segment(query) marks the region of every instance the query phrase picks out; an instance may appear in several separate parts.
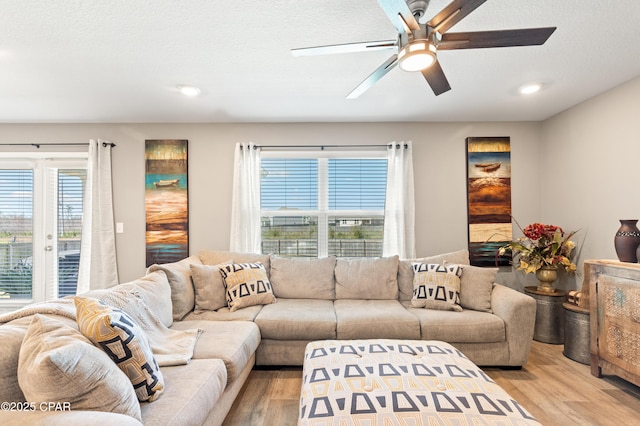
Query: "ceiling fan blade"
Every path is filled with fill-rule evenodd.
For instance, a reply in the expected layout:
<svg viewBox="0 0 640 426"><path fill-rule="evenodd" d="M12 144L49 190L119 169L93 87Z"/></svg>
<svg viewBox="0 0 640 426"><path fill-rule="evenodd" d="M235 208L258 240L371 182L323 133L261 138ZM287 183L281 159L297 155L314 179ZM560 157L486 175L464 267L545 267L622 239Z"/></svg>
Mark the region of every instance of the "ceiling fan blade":
<svg viewBox="0 0 640 426"><path fill-rule="evenodd" d="M359 52L383 50L394 49L397 45L397 40L385 40L381 41L363 42L321 46L291 49L292 56L312 56L330 54L350 53Z"/></svg>
<svg viewBox="0 0 640 426"><path fill-rule="evenodd" d="M443 34L461 20L485 2L487 0L454 0L440 12L436 15L428 22L428 26L432 27L436 31Z"/></svg>
<svg viewBox="0 0 640 426"><path fill-rule="evenodd" d="M435 95L437 96L451 89L448 81L440 65L439 61L436 60L430 67L426 69L421 71L423 75L432 89Z"/></svg>
<svg viewBox="0 0 640 426"><path fill-rule="evenodd" d="M372 86L383 77L396 66L398 62L398 58L396 54L394 54L386 61L380 66L363 81L354 89L347 95L346 99L354 99L358 97Z"/></svg>
<svg viewBox="0 0 640 426"><path fill-rule="evenodd" d="M548 27L546 28L523 29L471 32L449 33L443 34L442 39L438 44L438 50L470 49L519 46L541 45L545 43L550 36L555 31L556 27Z"/></svg>
<svg viewBox="0 0 640 426"><path fill-rule="evenodd" d="M420 27L417 21L414 17L405 0L377 0L380 6L396 28L399 34L406 34L414 30L419 30Z"/></svg>

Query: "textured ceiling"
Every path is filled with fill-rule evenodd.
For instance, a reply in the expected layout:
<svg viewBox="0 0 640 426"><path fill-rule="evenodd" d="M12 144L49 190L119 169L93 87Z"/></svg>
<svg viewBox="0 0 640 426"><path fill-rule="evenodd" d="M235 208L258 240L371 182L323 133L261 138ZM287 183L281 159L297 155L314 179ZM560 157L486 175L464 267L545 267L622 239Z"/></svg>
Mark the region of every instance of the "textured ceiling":
<svg viewBox="0 0 640 426"><path fill-rule="evenodd" d="M392 54L387 51L293 58L290 48L396 38L395 30L375 0L277 0L246 2L233 0L121 0L99 1L65 0L0 0L0 123L53 122L292 122L357 121L476 121L541 120L640 75L640 2L633 0L599 1L591 0L489 0L455 26L450 32L554 26L559 27L544 46L448 51L441 51L438 57L453 89L436 98L420 74L395 69L359 98L348 101L345 96ZM531 81L543 82L546 89L528 98L517 94L517 87ZM175 87L183 83L201 87L200 97L184 98ZM449 0L433 0L426 14L429 18L446 6Z"/></svg>

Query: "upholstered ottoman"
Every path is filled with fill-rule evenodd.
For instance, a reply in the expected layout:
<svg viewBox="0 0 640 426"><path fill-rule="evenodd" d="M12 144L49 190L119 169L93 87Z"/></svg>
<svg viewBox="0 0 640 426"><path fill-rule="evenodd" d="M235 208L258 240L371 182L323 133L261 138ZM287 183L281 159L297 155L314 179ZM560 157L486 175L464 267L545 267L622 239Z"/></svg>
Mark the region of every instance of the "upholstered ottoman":
<svg viewBox="0 0 640 426"><path fill-rule="evenodd" d="M376 339L372 340L330 340L310 342L305 351L299 418L299 425L406 425L450 424L465 425L539 425L531 415L480 369L450 344L438 341Z"/></svg>

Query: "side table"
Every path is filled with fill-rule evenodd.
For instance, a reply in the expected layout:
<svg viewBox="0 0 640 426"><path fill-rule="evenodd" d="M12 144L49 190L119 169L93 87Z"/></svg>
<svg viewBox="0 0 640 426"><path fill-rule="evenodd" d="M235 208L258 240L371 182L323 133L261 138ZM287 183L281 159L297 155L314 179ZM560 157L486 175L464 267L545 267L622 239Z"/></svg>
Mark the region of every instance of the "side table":
<svg viewBox="0 0 640 426"><path fill-rule="evenodd" d="M524 292L534 298L537 304L534 334L534 340L546 343L555 344L564 344L564 314L563 303L565 302L566 292L562 290L554 290L554 292L546 292L538 291L536 286L524 287Z"/></svg>
<svg viewBox="0 0 640 426"><path fill-rule="evenodd" d="M589 310L567 303L563 303L563 307L565 311L565 342L563 354L567 357L580 363L590 365L590 314Z"/></svg>

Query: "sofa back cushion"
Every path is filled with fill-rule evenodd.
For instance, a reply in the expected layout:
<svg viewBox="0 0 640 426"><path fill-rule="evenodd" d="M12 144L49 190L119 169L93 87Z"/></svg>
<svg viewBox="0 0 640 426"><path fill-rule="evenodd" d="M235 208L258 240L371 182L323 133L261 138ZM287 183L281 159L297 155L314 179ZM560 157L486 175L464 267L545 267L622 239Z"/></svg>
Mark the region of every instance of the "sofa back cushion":
<svg viewBox="0 0 640 426"><path fill-rule="evenodd" d="M391 256L393 257L375 258L337 259L335 270L336 288L336 300L345 299L382 300L398 300L398 280L397 282L399 256Z"/></svg>
<svg viewBox="0 0 640 426"><path fill-rule="evenodd" d="M191 275L190 264L202 264L198 256L191 256L177 262L165 264L155 264L150 266L147 271L148 273L160 270L165 272L171 289L172 315L174 320L178 321L184 318L189 312L193 311L195 302L195 295Z"/></svg>
<svg viewBox="0 0 640 426"><path fill-rule="evenodd" d="M261 263L264 267L268 276L270 273L270 255L224 251L210 250L202 250L197 254L204 265L216 265L224 263L233 258L233 263Z"/></svg>
<svg viewBox="0 0 640 426"><path fill-rule="evenodd" d="M408 301L412 299L414 286L413 288L414 273L412 267L412 263L422 263L443 264L447 263L465 265L470 265L468 250L465 249L457 251L416 259L403 260L399 261L398 274L399 300L404 301Z"/></svg>
<svg viewBox="0 0 640 426"><path fill-rule="evenodd" d="M270 279L273 289L274 295L279 298L301 299L312 299L335 300L335 288L334 271L336 264L336 257L332 256L325 258L317 259L295 258L288 258L273 256L271 258L271 272Z"/></svg>

